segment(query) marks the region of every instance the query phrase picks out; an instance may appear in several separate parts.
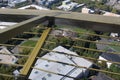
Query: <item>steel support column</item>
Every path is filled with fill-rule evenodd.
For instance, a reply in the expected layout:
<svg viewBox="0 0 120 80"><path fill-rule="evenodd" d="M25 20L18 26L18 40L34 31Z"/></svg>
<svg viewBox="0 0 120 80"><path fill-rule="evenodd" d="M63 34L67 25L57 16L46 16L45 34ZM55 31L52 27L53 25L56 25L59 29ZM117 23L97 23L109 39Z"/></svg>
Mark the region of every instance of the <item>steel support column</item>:
<svg viewBox="0 0 120 80"><path fill-rule="evenodd" d="M29 57L22 70L21 71L21 75L26 76L27 76L32 66L35 61L35 59L40 51L42 46L43 46L44 43L46 38L47 38L47 36L49 33L51 29L52 28L49 28L45 30L38 41L35 47L31 53Z"/></svg>

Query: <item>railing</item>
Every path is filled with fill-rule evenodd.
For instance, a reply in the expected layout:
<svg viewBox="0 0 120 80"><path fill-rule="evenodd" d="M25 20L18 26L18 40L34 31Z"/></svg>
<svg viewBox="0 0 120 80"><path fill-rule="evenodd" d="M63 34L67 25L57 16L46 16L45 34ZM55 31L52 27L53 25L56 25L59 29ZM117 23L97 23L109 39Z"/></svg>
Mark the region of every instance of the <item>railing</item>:
<svg viewBox="0 0 120 80"><path fill-rule="evenodd" d="M41 71L53 74L62 76L70 78L76 79L76 77L74 77L57 73L50 71L39 68L35 68L34 65L34 64L36 60L36 59L40 59L56 63L63 64L76 67L78 68L82 68L94 71L105 73L113 75L117 75L120 76L120 73L113 72L102 69L90 68L83 66L73 65L73 64L61 62L56 60L52 60L44 58L38 56L39 53L40 55L41 50L44 51L51 52L55 52L56 54L66 55L78 57L82 58L81 57L89 60L93 60L97 62L97 61L110 62L110 63L119 65L120 63L120 62L109 61L97 59L92 57L83 56L79 55L75 55L67 53L63 53L61 54L61 52L53 51L49 49L43 47L43 44L47 43L48 44L56 44L56 42L47 40L46 37L51 36L51 37L55 35L51 34L47 34L50 32L46 30L48 29L45 29L43 33L29 32L23 32L23 34L31 34L35 35L38 34L42 35L42 36L38 42L35 47L28 46L24 46L11 44L2 44L2 43L0 44L1 46L12 47L18 46L18 47L31 49L33 50L31 54L24 55L22 54L9 54L1 53L1 55L11 55L19 57L24 57L28 58L24 66L24 64L16 64L4 63L0 62L1 65L3 65L3 64L17 67L20 66L18 67L23 67L23 68L19 76L12 75L12 73L10 74L0 72L0 76L9 77L16 79L19 79L15 77L17 77L24 76L25 80L27 78L28 80L28 77L32 69L36 69ZM105 43L107 42L99 42L83 39L79 38L75 38L65 37L63 38L70 39L71 39L75 41L80 41L92 43L106 45L119 46L120 48L120 44L118 44L114 43L114 44L109 42ZM72 45L72 47L75 48L85 50L96 52L99 54L104 53L111 54L115 54L119 55L120 53L120 52L109 52L104 50L100 50L96 49L88 48L80 46ZM101 35L90 33L79 32L75 32L75 33L87 35L96 36L103 38L112 39L115 37L113 37L103 35ZM11 38L11 40L19 40L17 41L21 40L24 41L28 40L32 40L33 39L15 38ZM65 44L63 45L66 46L70 47L71 45ZM55 30L53 27L52 30ZM42 42L41 44L41 40L42 38ZM38 40L34 40L32 41L36 41ZM37 49L37 53L36 51Z"/></svg>
<svg viewBox="0 0 120 80"><path fill-rule="evenodd" d="M0 80L12 80L16 79L21 80L27 80L33 68L34 69L39 70L44 72L53 74L65 77L76 79L76 77L74 77L67 75L62 74L54 72L55 71L50 71L40 68L35 68L34 65L37 59L40 59L45 61L49 61L55 63L63 64L76 67L76 68L85 69L92 71L101 72L107 74L116 75L120 76L120 73L115 72L106 70L106 69L101 68L99 64L96 63L100 61L100 62L111 63L116 65L120 65L120 63L119 61L115 62L117 61L107 60L103 60L96 58L84 55L76 55L62 52L54 51L50 48L50 49L46 47L43 46L47 44L54 45L55 45L59 43L60 46L59 39L58 42L51 40L47 39L50 37L55 37L55 35L48 33L51 31L56 30L56 28L52 26L55 25L62 25L66 24L67 25L76 26L80 28L82 27L82 28L100 31L111 32L111 31L115 32L119 32L120 30L120 26L119 28L120 23L120 19L119 18L111 17L107 17L96 15L90 15L78 13L71 12L55 11L40 11L24 10L20 10L20 11L15 9L11 10L10 9L6 10L4 9L0 9L0 14L1 20L12 21L14 21L19 22L19 23L8 30L7 29L2 31L1 29L0 34L0 46L5 46L10 49L15 47L19 47L21 49L28 49L32 52L24 54L20 53L19 54L15 53L12 54L2 53L0 55L4 55L14 56L18 58L23 60L23 62L15 63L4 62L0 62ZM74 64L67 63L56 60L53 60L41 57L46 54L40 54L43 52L47 53L52 52L58 54L72 56L86 59L90 61L94 64L98 66L100 68L91 68L83 66L79 66ZM120 47L120 43L103 42L85 39L84 39L80 37L74 37L62 36L59 38L63 37L68 40L71 40L75 42L80 42L98 44L105 46L113 46ZM81 50L93 52L96 54L101 55L101 53L112 54L116 55L120 55L120 52L118 51L110 52L106 50L101 50L94 48L89 48L85 46L81 46L73 44L72 45L68 44L62 44L62 45L67 47L71 47L75 49L79 49ZM115 39L117 38L105 35L101 35L93 33L83 32L70 31L70 32L86 36L96 36L101 38L110 39ZM4 43L4 42L9 40L16 41L20 42L19 41L25 42L26 41L33 41L37 42L36 45L37 46L29 46L17 45L13 43ZM29 29L39 25L41 23L46 21L48 21L46 25L50 27L37 27L37 29L41 29L44 31L38 32L34 32L28 31ZM39 35L40 37L38 40L29 38L18 37L19 34L28 35ZM13 75L13 71L17 69L17 68L21 67L22 68L19 74L15 75ZM61 30L66 32L68 31L66 30ZM72 52L76 52L77 54L77 50Z"/></svg>

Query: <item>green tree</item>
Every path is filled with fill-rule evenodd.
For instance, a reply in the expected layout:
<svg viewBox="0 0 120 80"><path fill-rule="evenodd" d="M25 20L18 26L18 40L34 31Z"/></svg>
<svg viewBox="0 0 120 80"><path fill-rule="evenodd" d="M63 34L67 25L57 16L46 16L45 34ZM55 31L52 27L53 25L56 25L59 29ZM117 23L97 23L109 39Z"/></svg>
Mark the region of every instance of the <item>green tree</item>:
<svg viewBox="0 0 120 80"><path fill-rule="evenodd" d="M108 70L112 72L119 73L120 73L120 67L116 66L118 65L112 64ZM120 76L118 75L108 74L109 76L116 80L120 80Z"/></svg>
<svg viewBox="0 0 120 80"><path fill-rule="evenodd" d="M15 67L8 65L1 65L0 68L0 72L4 74L12 74L14 70L16 67ZM0 76L0 80L14 80L14 79L10 77Z"/></svg>
<svg viewBox="0 0 120 80"><path fill-rule="evenodd" d="M100 65L102 69L106 69L107 67L107 63L104 61L103 60L100 64Z"/></svg>
<svg viewBox="0 0 120 80"><path fill-rule="evenodd" d="M111 12L113 13L117 13L117 9L113 8Z"/></svg>
<svg viewBox="0 0 120 80"><path fill-rule="evenodd" d="M74 45L80 47L85 47L85 42L84 41L80 41L78 40L74 42ZM84 49L76 48L73 47L75 52L76 52L80 55L82 55L82 52L83 54L85 50Z"/></svg>
<svg viewBox="0 0 120 80"><path fill-rule="evenodd" d="M105 3L107 3L108 0L101 0Z"/></svg>
<svg viewBox="0 0 120 80"><path fill-rule="evenodd" d="M31 49L26 48L24 49L23 50L21 54L28 55L31 51Z"/></svg>
<svg viewBox="0 0 120 80"><path fill-rule="evenodd" d="M26 57L22 57L18 59L17 63L19 64L23 64L23 66L26 62L28 58Z"/></svg>
<svg viewBox="0 0 120 80"><path fill-rule="evenodd" d="M90 43L89 46L90 49L96 49L96 44L94 43ZM89 53L94 54L96 52L92 51L89 51Z"/></svg>

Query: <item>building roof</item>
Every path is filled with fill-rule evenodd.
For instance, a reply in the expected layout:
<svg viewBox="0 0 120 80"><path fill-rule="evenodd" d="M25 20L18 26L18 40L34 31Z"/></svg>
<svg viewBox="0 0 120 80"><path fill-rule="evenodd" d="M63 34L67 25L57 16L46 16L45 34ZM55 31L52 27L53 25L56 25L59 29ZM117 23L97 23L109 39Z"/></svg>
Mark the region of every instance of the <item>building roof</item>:
<svg viewBox="0 0 120 80"><path fill-rule="evenodd" d="M66 0L61 2L64 3L60 6L56 8L66 10L73 10L71 9L77 8L81 6L84 6L84 4L79 4L75 2L71 2L70 0Z"/></svg>
<svg viewBox="0 0 120 80"><path fill-rule="evenodd" d="M0 47L0 53L4 53L2 54L0 54L0 62L4 63L8 63L13 64L18 60L15 56L11 55L3 55L6 54L13 54L5 47Z"/></svg>
<svg viewBox="0 0 120 80"><path fill-rule="evenodd" d="M94 76L90 79L93 80L113 80L113 79L106 75L100 72L99 72L97 76Z"/></svg>
<svg viewBox="0 0 120 80"><path fill-rule="evenodd" d="M61 36L68 37L75 38L79 35L75 32L73 32L68 29L57 29L59 30L55 30L51 31L51 34L55 36Z"/></svg>
<svg viewBox="0 0 120 80"><path fill-rule="evenodd" d="M73 77L77 77L81 72L81 74L87 70L83 68L76 68L76 67L64 64L52 62L46 61L47 60L38 59L36 62L34 67L37 68L38 68L49 71L61 74L66 75ZM46 59L58 61L70 64L78 65L79 66L83 66L88 68L92 66L92 63L89 61L83 58L78 57L68 56L64 54L62 54L63 51L65 53L77 55L76 53L66 49L64 47L60 46L59 46L54 49L52 50L54 51L61 52L61 53L57 53L53 52L48 53L41 58L46 58ZM35 69L33 69L29 77L29 79L36 80L58 80L62 79L66 80L70 79L68 80L74 80L66 77L65 77L49 73L45 72Z"/></svg>
<svg viewBox="0 0 120 80"><path fill-rule="evenodd" d="M84 13L89 14L91 12L92 13L96 12L94 10L87 8L84 7L84 9L83 7L81 12Z"/></svg>
<svg viewBox="0 0 120 80"><path fill-rule="evenodd" d="M102 15L107 16L109 16L120 17L120 15L114 13L108 12L106 12Z"/></svg>
<svg viewBox="0 0 120 80"><path fill-rule="evenodd" d="M101 57L105 58L107 60L116 62L120 62L120 55L107 53L102 53ZM119 66L120 66L120 65L119 64Z"/></svg>
<svg viewBox="0 0 120 80"><path fill-rule="evenodd" d="M28 0L15 0L11 1L11 3L21 3L26 1Z"/></svg>
<svg viewBox="0 0 120 80"><path fill-rule="evenodd" d="M25 9L34 8L38 10L50 10L48 9L37 5L31 4L33 5L29 5L19 8L20 9Z"/></svg>

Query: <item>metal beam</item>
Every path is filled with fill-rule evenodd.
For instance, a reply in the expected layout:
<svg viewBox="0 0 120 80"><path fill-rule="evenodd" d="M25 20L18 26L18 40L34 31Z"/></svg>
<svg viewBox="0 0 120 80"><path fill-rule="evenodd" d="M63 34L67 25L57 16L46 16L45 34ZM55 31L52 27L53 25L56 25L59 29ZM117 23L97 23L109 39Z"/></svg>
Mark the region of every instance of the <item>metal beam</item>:
<svg viewBox="0 0 120 80"><path fill-rule="evenodd" d="M11 27L8 27L8 28L4 30L0 30L0 43L3 43L10 39L11 39L11 38L23 33L23 32L28 30L33 27L37 26L41 23L47 20L46 17L42 16L39 16L32 18L28 20L23 21L25 22L18 23L18 24Z"/></svg>
<svg viewBox="0 0 120 80"><path fill-rule="evenodd" d="M0 14L15 15L34 15L39 16L37 15L43 16L56 17L57 18L68 19L82 21L89 21L87 22L91 21L90 22L102 23L111 24L120 25L120 18L118 17L105 16L101 15L87 14L80 13L76 12L69 12L54 10L26 10L12 9L0 9Z"/></svg>
<svg viewBox="0 0 120 80"><path fill-rule="evenodd" d="M26 10L10 9L0 9L0 16L3 15L11 15L16 16L18 15L20 19L20 16L19 15L38 16L36 17L34 17L28 20L26 20L11 27L4 30L5 29L1 30L0 31L0 43L3 43L13 37L17 35L22 33L22 32L27 30L31 28L32 27L36 26L41 23L47 20L49 21L49 26L53 24L68 25L81 27L80 28L90 29L98 31L109 32L119 32L120 30L120 18L118 17L111 17L99 15L95 15L85 14L73 12L56 11L52 10L45 11L45 10L40 11L38 10ZM14 21L15 17L14 18L10 18ZM72 17L73 16L75 17Z"/></svg>
<svg viewBox="0 0 120 80"><path fill-rule="evenodd" d="M23 15L17 14L19 15L11 14L0 14L0 21L1 21L5 22L3 21L7 22L20 22L30 19L34 17L36 17L36 15Z"/></svg>
<svg viewBox="0 0 120 80"><path fill-rule="evenodd" d="M118 22L120 22L120 19L119 21L117 17L115 21L117 21L116 22L110 22L109 24L109 22L104 20L105 18L104 17L102 21L102 18L100 22L100 20L92 21L93 20L91 17L91 21L89 18L88 22L86 18L86 20L82 20L83 18L80 20L69 18L65 18L61 17L60 19L60 17L56 17L55 22L55 24L60 25L67 25L75 27L73 26L77 27L76 26L80 28L89 29L97 31L110 32L118 32L119 34L120 30L120 24L117 24L115 23ZM110 19L105 19L107 20L108 20ZM99 20L99 17L98 18Z"/></svg>
<svg viewBox="0 0 120 80"><path fill-rule="evenodd" d="M35 59L40 51L42 46L43 46L44 43L46 38L47 38L47 36L49 33L51 29L52 28L49 28L45 30L38 41L35 47L31 53L28 59L23 68L21 72L21 75L27 76L31 68L31 67L35 61Z"/></svg>

